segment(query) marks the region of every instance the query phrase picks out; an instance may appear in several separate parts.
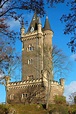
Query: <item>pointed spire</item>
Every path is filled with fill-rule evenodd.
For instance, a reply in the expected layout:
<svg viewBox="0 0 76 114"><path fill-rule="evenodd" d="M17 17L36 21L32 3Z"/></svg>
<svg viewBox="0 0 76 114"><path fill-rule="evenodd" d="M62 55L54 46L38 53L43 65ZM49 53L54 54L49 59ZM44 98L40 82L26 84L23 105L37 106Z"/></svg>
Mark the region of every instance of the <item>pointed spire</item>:
<svg viewBox="0 0 76 114"><path fill-rule="evenodd" d="M48 16L46 16L46 18L44 26L44 30L51 30L48 18Z"/></svg>
<svg viewBox="0 0 76 114"><path fill-rule="evenodd" d="M36 13L36 11L33 17L28 30L29 33L32 27L35 29L33 30L36 30L39 28L37 27L38 21L38 17Z"/></svg>
<svg viewBox="0 0 76 114"><path fill-rule="evenodd" d="M22 18L21 24L21 28L24 28L24 22Z"/></svg>
<svg viewBox="0 0 76 114"><path fill-rule="evenodd" d="M24 23L23 18L21 21L21 37L23 37L25 32Z"/></svg>

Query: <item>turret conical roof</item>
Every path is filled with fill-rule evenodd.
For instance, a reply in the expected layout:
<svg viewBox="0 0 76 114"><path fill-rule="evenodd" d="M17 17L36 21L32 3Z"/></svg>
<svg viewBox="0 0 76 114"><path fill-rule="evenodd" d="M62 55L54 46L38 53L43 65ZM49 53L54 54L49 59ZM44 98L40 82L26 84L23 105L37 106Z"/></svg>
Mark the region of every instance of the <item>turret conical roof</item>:
<svg viewBox="0 0 76 114"><path fill-rule="evenodd" d="M51 29L48 18L47 16L45 22L44 26L44 30L51 30Z"/></svg>

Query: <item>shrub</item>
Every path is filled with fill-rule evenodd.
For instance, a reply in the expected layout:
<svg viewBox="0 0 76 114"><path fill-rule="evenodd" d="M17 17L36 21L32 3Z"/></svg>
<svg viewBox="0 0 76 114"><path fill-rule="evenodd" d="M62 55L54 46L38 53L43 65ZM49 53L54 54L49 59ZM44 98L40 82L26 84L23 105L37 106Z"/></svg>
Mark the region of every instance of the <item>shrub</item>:
<svg viewBox="0 0 76 114"><path fill-rule="evenodd" d="M5 106L7 105L0 105L0 114L8 114L9 113L9 109Z"/></svg>
<svg viewBox="0 0 76 114"><path fill-rule="evenodd" d="M76 105L76 96L74 96L74 102Z"/></svg>
<svg viewBox="0 0 76 114"><path fill-rule="evenodd" d="M68 114L68 107L66 105L62 105L58 104L60 105L54 104L56 105L52 105L54 106L50 109L49 114L54 114L52 113L61 114Z"/></svg>
<svg viewBox="0 0 76 114"><path fill-rule="evenodd" d="M57 104L66 104L66 97L62 96L56 95L54 99L56 105Z"/></svg>

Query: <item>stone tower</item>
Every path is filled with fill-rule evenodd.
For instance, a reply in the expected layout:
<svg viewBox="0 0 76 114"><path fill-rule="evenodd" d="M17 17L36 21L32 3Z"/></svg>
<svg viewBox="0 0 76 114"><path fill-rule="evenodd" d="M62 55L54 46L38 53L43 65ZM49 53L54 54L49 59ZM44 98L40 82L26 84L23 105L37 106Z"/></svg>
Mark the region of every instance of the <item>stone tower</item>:
<svg viewBox="0 0 76 114"><path fill-rule="evenodd" d="M43 29L42 26L41 21L39 17L38 17L36 13L35 13L30 24L28 31L25 34L25 30L24 25L22 22L21 33L21 39L23 44L22 53L22 80L25 80L38 79L42 78L41 72L44 70L46 70L48 69L47 66L48 63L50 63L49 59L46 59L45 53L47 48L47 51L49 54L48 53L49 57L50 57L49 48L53 47L52 46L52 39L53 33L50 27L49 20L48 22L48 17L46 17L45 23ZM51 74L51 79L53 78ZM50 65L52 65L51 63ZM52 61L52 58L51 59ZM47 61L47 64L46 63Z"/></svg>
<svg viewBox="0 0 76 114"><path fill-rule="evenodd" d="M50 27L49 21L47 16L44 25L44 27L42 27L41 21L39 17L38 17L36 13L35 13L33 17L27 32L25 32L24 23L22 20L21 33L21 40L23 45L22 50L22 80L17 82L7 82L6 87L7 85L7 102L10 103L24 103L22 104L29 103L34 103L47 104L54 103L54 99L55 95L63 95L64 87L64 79L60 79L60 81L58 82L54 80L53 81L52 66L52 52L51 54L52 48L52 39L53 33ZM7 79L6 81L8 81Z"/></svg>

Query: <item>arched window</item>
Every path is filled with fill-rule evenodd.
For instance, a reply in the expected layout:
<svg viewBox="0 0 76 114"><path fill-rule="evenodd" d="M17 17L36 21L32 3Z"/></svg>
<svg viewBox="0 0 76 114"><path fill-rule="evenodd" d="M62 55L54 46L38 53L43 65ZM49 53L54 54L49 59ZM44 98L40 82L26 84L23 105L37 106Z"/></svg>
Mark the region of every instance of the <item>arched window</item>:
<svg viewBox="0 0 76 114"><path fill-rule="evenodd" d="M27 98L27 93L23 93L21 97L22 99Z"/></svg>
<svg viewBox="0 0 76 114"><path fill-rule="evenodd" d="M27 49L27 51L33 51L34 49L33 45L31 44L30 44Z"/></svg>
<svg viewBox="0 0 76 114"><path fill-rule="evenodd" d="M10 100L14 100L14 94L11 94L10 96Z"/></svg>
<svg viewBox="0 0 76 114"><path fill-rule="evenodd" d="M32 64L32 61L34 60L30 59L28 60L28 64Z"/></svg>

